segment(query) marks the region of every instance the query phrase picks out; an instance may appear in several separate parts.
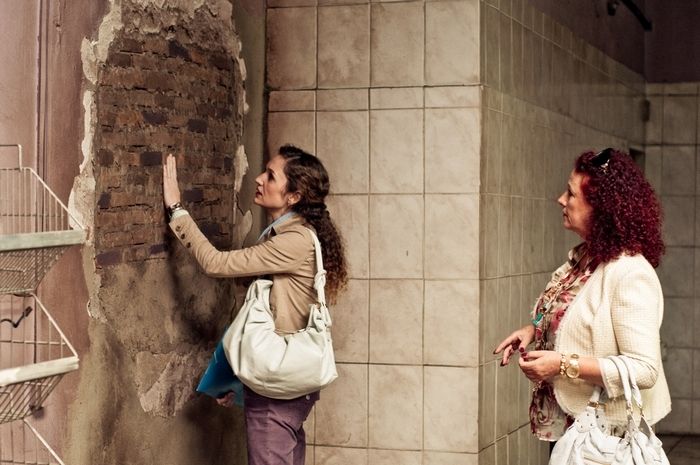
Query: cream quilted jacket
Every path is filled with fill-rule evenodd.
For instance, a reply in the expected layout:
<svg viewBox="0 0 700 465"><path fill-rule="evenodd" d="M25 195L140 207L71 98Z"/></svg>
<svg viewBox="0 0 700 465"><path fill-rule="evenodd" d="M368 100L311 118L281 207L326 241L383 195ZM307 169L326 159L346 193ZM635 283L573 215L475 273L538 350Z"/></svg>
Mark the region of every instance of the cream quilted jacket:
<svg viewBox="0 0 700 465"><path fill-rule="evenodd" d="M645 417L653 425L670 412L671 401L661 359L659 331L663 316L663 296L658 278L653 268L642 255L624 256L599 266L594 272L570 305L562 321L557 334L555 350L562 353L599 357L609 399L604 407L610 425L626 425L626 411L620 379L617 371L611 361L602 361L606 356L624 354L631 358L635 363L637 382L642 391ZM595 386L583 380L557 376L554 381L555 395L560 406L565 412L575 416L585 408ZM570 265L565 264L555 274Z"/></svg>

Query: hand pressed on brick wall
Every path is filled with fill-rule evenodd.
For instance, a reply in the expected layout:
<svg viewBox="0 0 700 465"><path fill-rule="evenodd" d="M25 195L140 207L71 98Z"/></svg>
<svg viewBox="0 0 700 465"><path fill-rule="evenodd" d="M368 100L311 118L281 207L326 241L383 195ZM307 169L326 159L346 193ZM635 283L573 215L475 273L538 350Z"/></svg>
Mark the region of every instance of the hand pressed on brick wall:
<svg viewBox="0 0 700 465"><path fill-rule="evenodd" d="M169 154L166 159L166 163L163 164L163 187L164 203L167 208L181 201L181 197L177 179L176 158L171 154Z"/></svg>

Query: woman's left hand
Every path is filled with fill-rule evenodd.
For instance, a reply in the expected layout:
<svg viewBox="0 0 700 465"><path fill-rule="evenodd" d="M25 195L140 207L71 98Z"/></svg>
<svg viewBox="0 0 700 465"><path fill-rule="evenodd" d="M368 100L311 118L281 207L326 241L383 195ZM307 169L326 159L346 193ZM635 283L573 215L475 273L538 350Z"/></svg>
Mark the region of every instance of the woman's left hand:
<svg viewBox="0 0 700 465"><path fill-rule="evenodd" d="M221 406L229 408L234 406L235 404L235 394L233 391L229 392L224 396L216 399L216 402Z"/></svg>
<svg viewBox="0 0 700 465"><path fill-rule="evenodd" d="M559 374L560 363L561 357L559 353L554 351L540 351L528 352L519 358L519 366L527 378L534 382L541 381L546 381L554 377Z"/></svg>

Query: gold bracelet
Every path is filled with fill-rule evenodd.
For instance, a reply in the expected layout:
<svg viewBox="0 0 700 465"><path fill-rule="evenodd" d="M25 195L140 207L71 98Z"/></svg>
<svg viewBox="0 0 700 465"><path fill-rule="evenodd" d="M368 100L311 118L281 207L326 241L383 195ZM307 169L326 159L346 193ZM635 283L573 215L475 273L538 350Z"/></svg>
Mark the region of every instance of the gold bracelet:
<svg viewBox="0 0 700 465"><path fill-rule="evenodd" d="M173 212L180 209L183 209L182 203L178 201L178 202L175 203L166 207L167 211L171 216Z"/></svg>
<svg viewBox="0 0 700 465"><path fill-rule="evenodd" d="M568 361L567 357L563 352L561 355L560 362L559 373L561 376L565 376L568 365Z"/></svg>
<svg viewBox="0 0 700 465"><path fill-rule="evenodd" d="M565 373L568 378L573 379L578 378L580 373L579 356L578 354L571 354L570 359L568 365L565 370Z"/></svg>

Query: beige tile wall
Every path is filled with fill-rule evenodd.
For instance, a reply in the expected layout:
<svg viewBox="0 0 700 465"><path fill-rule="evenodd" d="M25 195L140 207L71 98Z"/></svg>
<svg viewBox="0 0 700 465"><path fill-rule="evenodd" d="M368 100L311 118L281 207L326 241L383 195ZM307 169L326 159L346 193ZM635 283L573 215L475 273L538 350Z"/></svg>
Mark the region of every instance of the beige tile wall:
<svg viewBox="0 0 700 465"><path fill-rule="evenodd" d="M656 190L660 193L664 212L664 236L668 250L659 271L665 297L665 311L661 334L664 350L664 366L673 402L673 412L659 424L659 431L678 433L700 433L700 283L698 246L700 242L700 204L697 200L700 169L698 146L699 108L698 83L678 83L674 84L647 84L647 92L650 103L650 118L646 125L646 168Z"/></svg>
<svg viewBox="0 0 700 465"><path fill-rule="evenodd" d="M479 434L480 464L546 464L548 455L547 445L534 440L530 432L528 414L531 386L515 365L502 368L491 352L497 343L512 330L528 322L530 309L552 270L564 261L568 249L576 243L576 237L562 229L560 210L554 201L563 190L575 157L583 150L609 146L642 148L644 141L641 109L645 90L643 79L607 57L537 10L524 0L489 0L481 3L482 68L485 87L482 102L482 125L480 223L480 301L479 388L480 427Z"/></svg>
<svg viewBox="0 0 700 465"><path fill-rule="evenodd" d="M284 142L292 142L315 153L328 168L332 182L329 208L346 240L351 279L347 292L333 310L335 321L335 345L341 378L324 392L307 424L310 445L307 462L311 464L392 464L470 465L478 463L478 416L479 209L481 125L481 91L479 85L479 1L471 0L436 2L412 1L392 2L279 0L268 3L268 147L274 149Z"/></svg>
<svg viewBox="0 0 700 465"><path fill-rule="evenodd" d="M317 154L328 167L333 183L329 207L346 239L351 278L348 291L334 308L335 338L341 378L324 392L308 424L310 442L308 464L539 465L547 462L547 446L533 439L528 426L529 384L515 366L499 368L491 349L509 330L528 320L528 311L552 269L562 261L575 238L563 232L555 200L566 181L574 156L585 148L643 146L644 134L641 111L645 88L642 78L597 51L522 0L363 1L359 0L268 0L268 147L273 149L283 142L292 142ZM659 161L659 179L670 175Z"/></svg>

